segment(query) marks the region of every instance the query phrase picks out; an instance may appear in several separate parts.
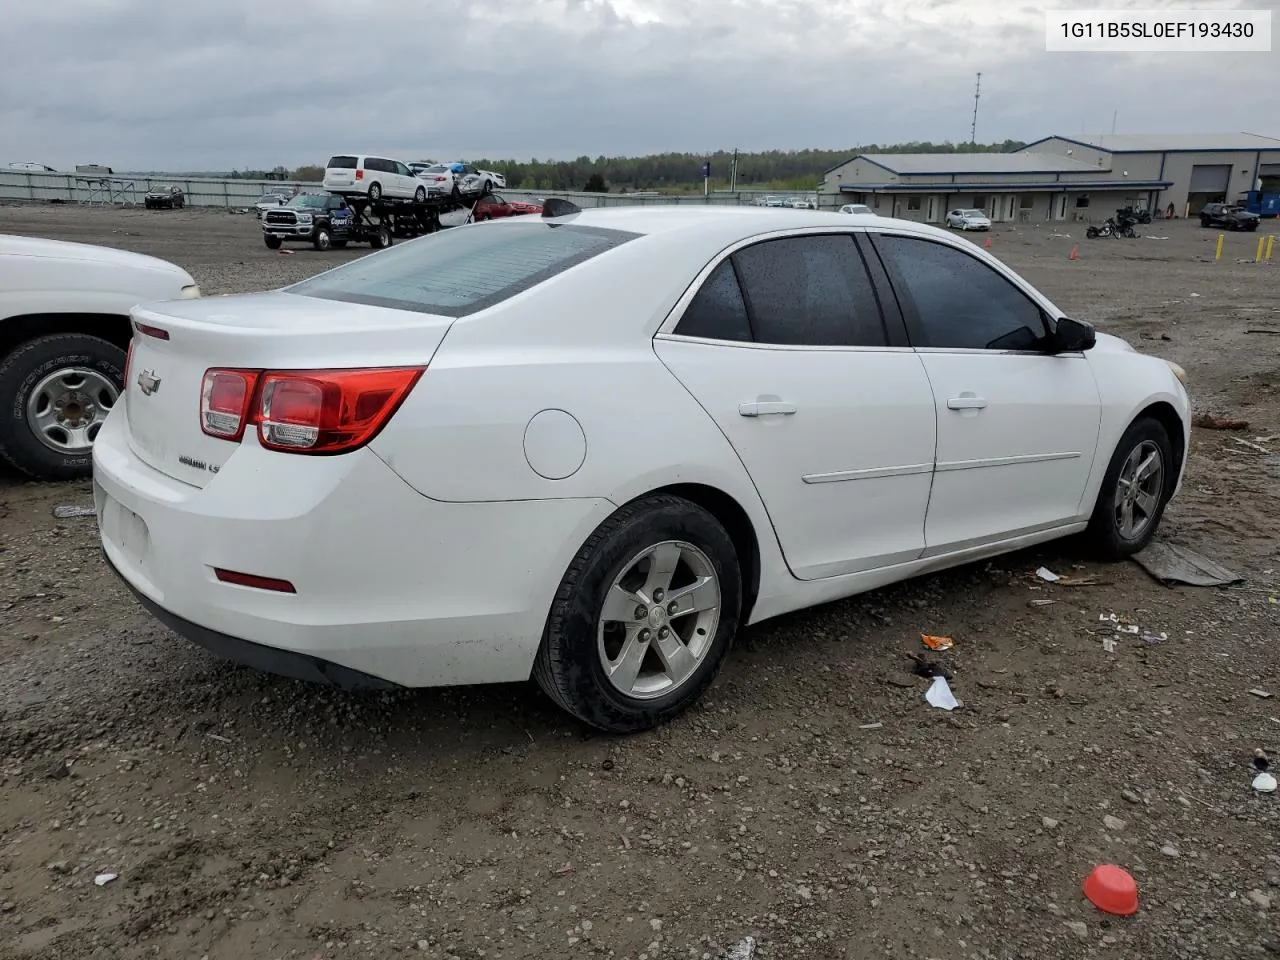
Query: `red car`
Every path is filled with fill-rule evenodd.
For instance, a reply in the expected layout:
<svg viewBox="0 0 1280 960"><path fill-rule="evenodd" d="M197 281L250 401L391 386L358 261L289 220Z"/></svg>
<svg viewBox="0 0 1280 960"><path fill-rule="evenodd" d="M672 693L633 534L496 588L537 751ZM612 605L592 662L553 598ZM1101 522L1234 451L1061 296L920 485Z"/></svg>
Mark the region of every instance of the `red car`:
<svg viewBox="0 0 1280 960"><path fill-rule="evenodd" d="M541 204L516 201L509 201L496 194L490 194L480 199L474 206L473 219L477 222L496 218L530 214L539 214L544 210Z"/></svg>

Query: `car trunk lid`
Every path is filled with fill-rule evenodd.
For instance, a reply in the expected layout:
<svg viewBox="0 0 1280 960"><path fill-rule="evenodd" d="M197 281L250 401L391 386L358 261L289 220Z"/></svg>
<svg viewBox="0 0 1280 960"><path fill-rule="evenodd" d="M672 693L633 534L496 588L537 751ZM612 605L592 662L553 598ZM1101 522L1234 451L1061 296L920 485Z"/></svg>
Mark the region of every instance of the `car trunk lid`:
<svg viewBox="0 0 1280 960"><path fill-rule="evenodd" d="M239 442L206 435L201 426L201 391L206 371L215 368L258 370L303 370L424 365L430 361L453 320L447 317L276 292L145 305L133 309L135 330L125 388L125 404L130 448L139 459L165 475L196 487L205 487L243 443L257 443L252 424Z"/></svg>

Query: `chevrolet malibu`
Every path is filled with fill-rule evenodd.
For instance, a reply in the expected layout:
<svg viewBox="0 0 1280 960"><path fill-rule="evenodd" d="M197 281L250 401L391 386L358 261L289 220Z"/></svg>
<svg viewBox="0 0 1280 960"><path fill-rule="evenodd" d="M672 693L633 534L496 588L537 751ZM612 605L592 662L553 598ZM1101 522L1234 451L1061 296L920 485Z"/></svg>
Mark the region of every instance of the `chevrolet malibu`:
<svg viewBox="0 0 1280 960"><path fill-rule="evenodd" d="M1190 427L1182 370L1068 316L1000 261L940 228L881 217L795 210L639 207L584 210L553 200L542 213L432 234L269 293L138 306L124 402L111 411L94 445L96 507L106 559L153 614L175 631L219 654L266 670L350 688L421 687L535 679L554 701L584 722L617 733L649 728L684 709L708 688L742 626L918 575L1082 532L1106 558L1121 559L1148 544L1181 480Z"/></svg>

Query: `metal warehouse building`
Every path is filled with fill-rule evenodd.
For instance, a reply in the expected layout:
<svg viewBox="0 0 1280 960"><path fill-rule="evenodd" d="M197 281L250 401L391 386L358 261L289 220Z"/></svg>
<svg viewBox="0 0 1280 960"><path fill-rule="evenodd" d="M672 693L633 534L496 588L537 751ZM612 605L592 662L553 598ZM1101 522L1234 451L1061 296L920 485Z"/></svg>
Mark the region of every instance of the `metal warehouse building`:
<svg viewBox="0 0 1280 960"><path fill-rule="evenodd" d="M1202 135L1145 135L1051 136L1035 142L1014 153L860 154L829 170L824 177L822 192L833 203L866 203L882 215L939 223L949 209L984 208L994 221L1100 220L1126 204L1165 212L1171 206L1177 216L1195 215L1207 202L1240 201L1248 191L1260 191L1264 196L1280 194L1280 139L1250 134L1206 134Z"/></svg>

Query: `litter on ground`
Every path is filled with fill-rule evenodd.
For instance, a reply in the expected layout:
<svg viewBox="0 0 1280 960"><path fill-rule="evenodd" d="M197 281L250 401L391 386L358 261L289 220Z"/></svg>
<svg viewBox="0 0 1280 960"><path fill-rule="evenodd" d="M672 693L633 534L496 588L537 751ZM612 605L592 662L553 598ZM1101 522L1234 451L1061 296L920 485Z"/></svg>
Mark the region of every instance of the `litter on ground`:
<svg viewBox="0 0 1280 960"><path fill-rule="evenodd" d="M1163 584L1181 583L1193 586L1223 586L1241 582L1244 578L1186 547L1165 542L1154 542L1131 558L1155 579Z"/></svg>
<svg viewBox="0 0 1280 960"><path fill-rule="evenodd" d="M945 677L937 676L933 681L925 696L928 703L935 707L949 711L959 707L960 703L953 694Z"/></svg>

